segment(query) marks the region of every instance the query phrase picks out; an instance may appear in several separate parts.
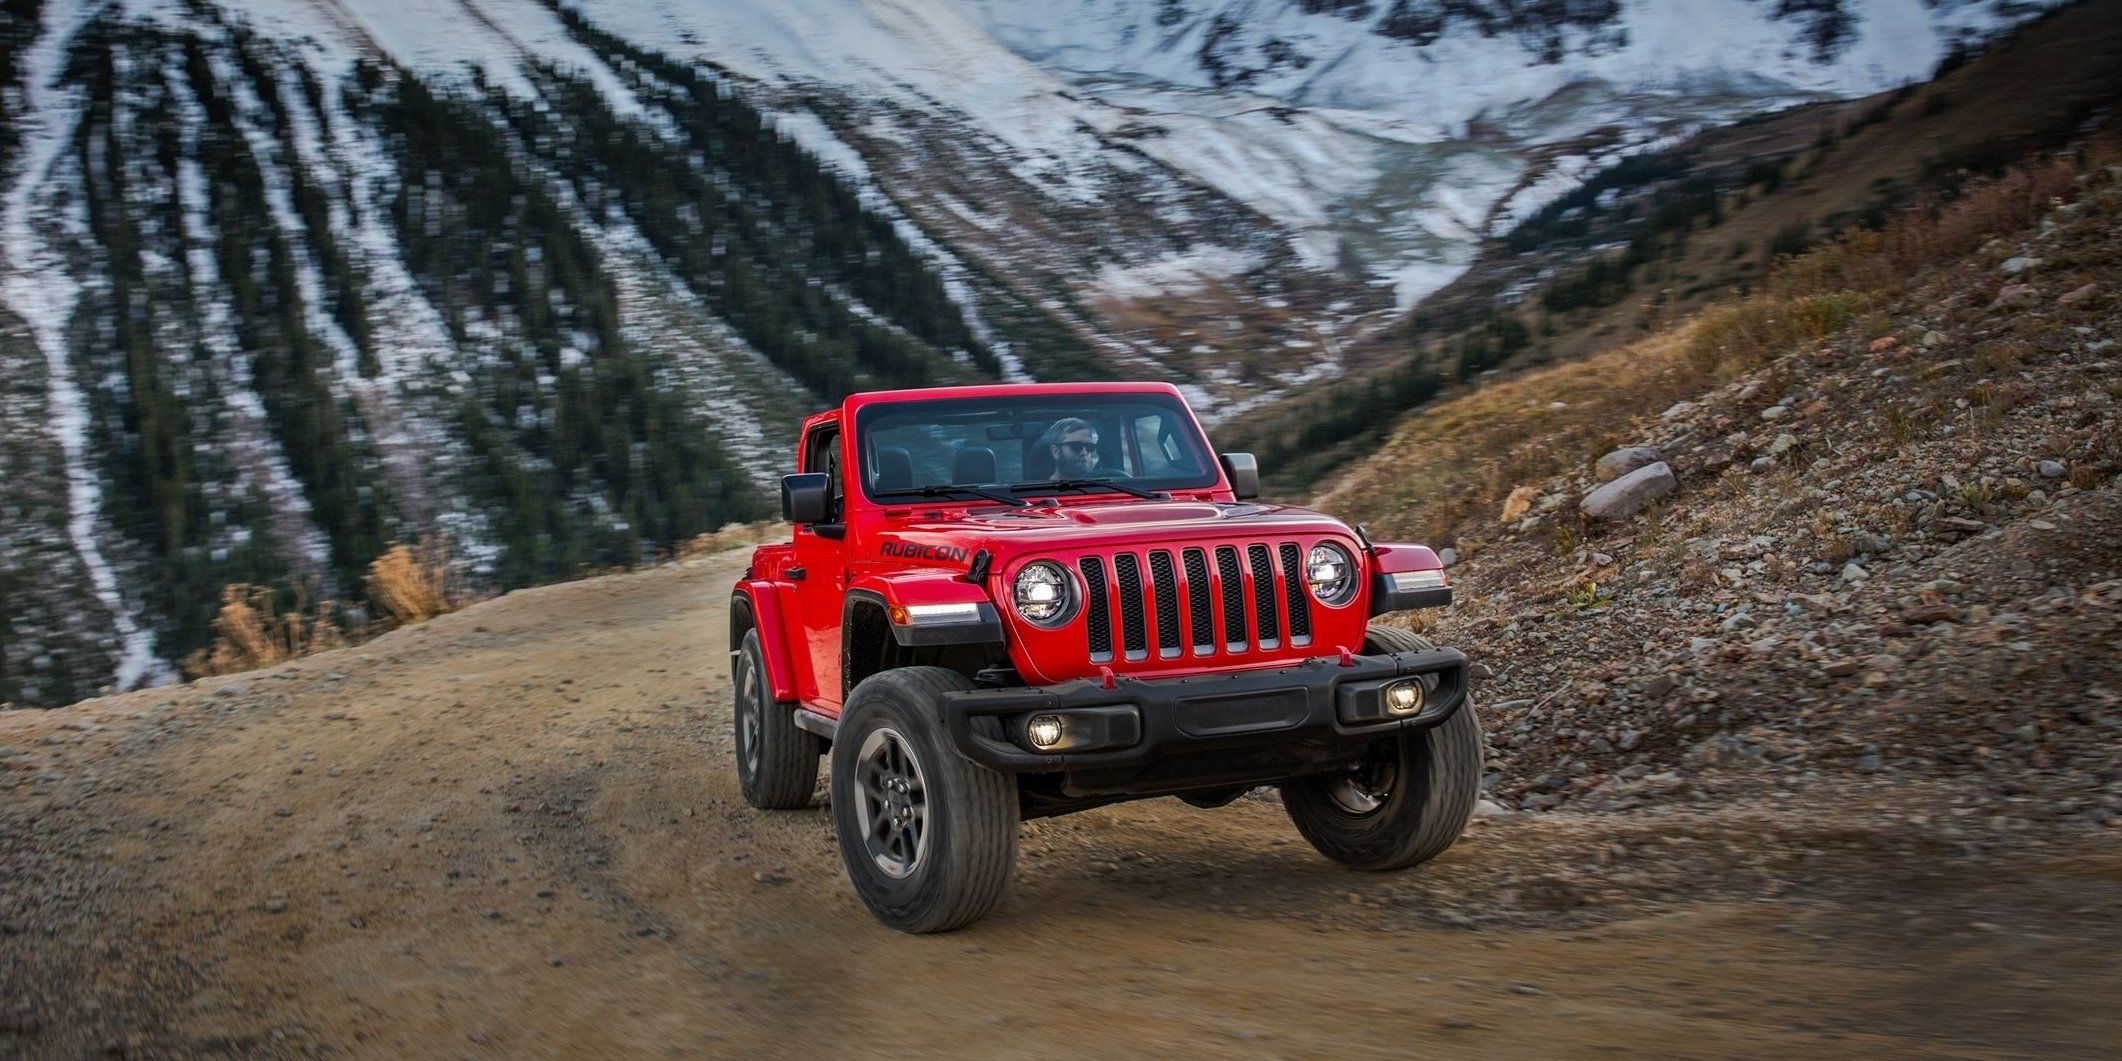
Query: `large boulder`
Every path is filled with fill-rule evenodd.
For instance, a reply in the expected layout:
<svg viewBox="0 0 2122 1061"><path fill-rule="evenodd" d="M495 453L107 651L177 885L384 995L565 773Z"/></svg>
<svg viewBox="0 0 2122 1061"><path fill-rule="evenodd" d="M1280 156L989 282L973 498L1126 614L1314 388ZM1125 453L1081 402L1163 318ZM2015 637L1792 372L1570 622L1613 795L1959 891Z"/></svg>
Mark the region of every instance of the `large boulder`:
<svg viewBox="0 0 2122 1061"><path fill-rule="evenodd" d="M1638 469L1663 460L1662 456L1654 449L1644 446L1631 446L1614 450L1599 458L1595 464L1594 472L1597 481L1604 483L1615 479Z"/></svg>
<svg viewBox="0 0 2122 1061"><path fill-rule="evenodd" d="M1677 479L1669 465L1660 461L1632 471L1599 487L1586 496L1580 504L1580 510L1586 517L1596 520L1623 521L1631 518L1650 502L1670 494L1677 488Z"/></svg>

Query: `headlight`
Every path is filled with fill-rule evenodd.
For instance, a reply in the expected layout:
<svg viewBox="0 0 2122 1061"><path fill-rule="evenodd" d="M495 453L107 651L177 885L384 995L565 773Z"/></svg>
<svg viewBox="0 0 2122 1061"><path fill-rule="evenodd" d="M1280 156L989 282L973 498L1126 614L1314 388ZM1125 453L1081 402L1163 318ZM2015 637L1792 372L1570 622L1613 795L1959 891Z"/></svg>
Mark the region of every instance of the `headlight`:
<svg viewBox="0 0 2122 1061"><path fill-rule="evenodd" d="M1357 583L1354 558L1343 547L1329 542L1321 542L1310 549L1305 562L1305 579L1314 597L1322 603L1333 606L1346 605L1353 597Z"/></svg>
<svg viewBox="0 0 2122 1061"><path fill-rule="evenodd" d="M1067 620L1071 614L1074 595L1073 583L1064 569L1052 562L1038 561L1024 567L1016 577L1013 588L1013 602L1018 613L1032 623L1044 626L1055 626Z"/></svg>

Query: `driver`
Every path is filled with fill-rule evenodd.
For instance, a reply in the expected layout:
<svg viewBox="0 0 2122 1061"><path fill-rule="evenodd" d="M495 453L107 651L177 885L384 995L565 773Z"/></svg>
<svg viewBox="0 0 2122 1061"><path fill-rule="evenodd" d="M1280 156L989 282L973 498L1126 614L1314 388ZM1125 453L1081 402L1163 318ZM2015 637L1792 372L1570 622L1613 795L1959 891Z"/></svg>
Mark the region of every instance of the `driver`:
<svg viewBox="0 0 2122 1061"><path fill-rule="evenodd" d="M1070 417L1054 421L1040 440L1049 447L1053 460L1053 472L1048 478L1053 481L1097 476L1096 466L1099 455L1099 437L1096 427L1087 420Z"/></svg>

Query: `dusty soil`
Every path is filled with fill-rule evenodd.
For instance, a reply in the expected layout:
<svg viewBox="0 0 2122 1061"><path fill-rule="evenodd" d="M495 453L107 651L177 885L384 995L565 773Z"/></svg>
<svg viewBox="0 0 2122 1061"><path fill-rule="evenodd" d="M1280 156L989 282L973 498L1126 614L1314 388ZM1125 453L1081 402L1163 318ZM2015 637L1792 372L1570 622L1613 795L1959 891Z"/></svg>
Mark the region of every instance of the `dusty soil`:
<svg viewBox="0 0 2122 1061"><path fill-rule="evenodd" d="M1411 874L1353 875L1315 858L1268 796L1207 813L1167 799L1029 824L1014 897L989 921L947 937L908 938L874 924L843 880L825 810L765 814L742 804L731 769L723 599L742 560L727 555L681 566L518 593L377 641L250 675L0 717L0 1055L342 1053L365 1056L908 1053L1032 1056L1111 1054L1590 1055L2100 1055L2122 1029L2111 1002L2122 995L2122 857L2099 835L2074 846L1969 854L1903 843L1827 794L1683 808L1487 817L1447 856Z"/></svg>

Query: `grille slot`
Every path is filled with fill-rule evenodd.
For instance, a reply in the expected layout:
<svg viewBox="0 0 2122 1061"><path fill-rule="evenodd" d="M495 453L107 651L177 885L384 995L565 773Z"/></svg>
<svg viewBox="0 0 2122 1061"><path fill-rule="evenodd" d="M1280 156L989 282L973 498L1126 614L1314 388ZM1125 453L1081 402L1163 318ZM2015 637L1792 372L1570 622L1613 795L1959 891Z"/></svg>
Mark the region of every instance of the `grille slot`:
<svg viewBox="0 0 2122 1061"><path fill-rule="evenodd" d="M1263 650L1277 648L1280 644L1280 617L1271 551L1265 544L1254 544L1247 548L1253 580L1257 644Z"/></svg>
<svg viewBox="0 0 2122 1061"><path fill-rule="evenodd" d="M1147 634L1145 622L1143 591L1139 561L1133 553L1119 553L1113 559L1119 602L1121 630L1121 644L1126 660L1139 660L1147 658Z"/></svg>
<svg viewBox="0 0 2122 1061"><path fill-rule="evenodd" d="M1110 662L1113 657L1113 647L1109 598L1104 562L1101 557L1085 556L1079 562L1086 589L1085 619L1090 661L1099 663Z"/></svg>
<svg viewBox="0 0 2122 1061"><path fill-rule="evenodd" d="M1180 612L1174 563L1170 551L1152 551L1148 557L1149 572L1155 610L1159 655L1163 658L1177 658L1181 653Z"/></svg>
<svg viewBox="0 0 2122 1061"><path fill-rule="evenodd" d="M1297 646L1308 645L1311 641L1311 618L1302 552L1298 543L1286 542L1278 546L1283 573L1283 587L1288 615L1288 628L1291 644Z"/></svg>
<svg viewBox="0 0 2122 1061"><path fill-rule="evenodd" d="M1224 641L1228 652L1243 652L1248 644L1247 624L1243 582L1237 551L1233 546L1221 546L1215 551L1223 605Z"/></svg>
<svg viewBox="0 0 2122 1061"><path fill-rule="evenodd" d="M1213 653L1215 644L1214 613L1207 561L1204 550L1197 548L1184 549L1182 555L1188 590L1189 621L1194 654L1205 656Z"/></svg>

